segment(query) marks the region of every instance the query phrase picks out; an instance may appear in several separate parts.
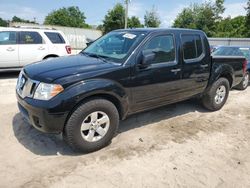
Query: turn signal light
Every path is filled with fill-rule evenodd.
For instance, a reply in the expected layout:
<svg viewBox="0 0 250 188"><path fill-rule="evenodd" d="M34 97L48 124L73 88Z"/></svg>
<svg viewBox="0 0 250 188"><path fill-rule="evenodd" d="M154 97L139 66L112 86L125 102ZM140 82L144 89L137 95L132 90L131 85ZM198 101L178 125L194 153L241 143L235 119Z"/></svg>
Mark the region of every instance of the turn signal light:
<svg viewBox="0 0 250 188"><path fill-rule="evenodd" d="M52 97L55 96L64 90L62 86L60 85L54 85L53 89L50 94Z"/></svg>

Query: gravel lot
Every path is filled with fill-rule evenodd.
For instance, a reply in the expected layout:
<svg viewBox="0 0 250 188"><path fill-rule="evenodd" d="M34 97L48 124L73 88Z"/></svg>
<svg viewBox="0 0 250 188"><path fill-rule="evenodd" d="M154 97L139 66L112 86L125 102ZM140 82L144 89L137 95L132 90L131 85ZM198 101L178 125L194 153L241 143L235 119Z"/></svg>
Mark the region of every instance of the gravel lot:
<svg viewBox="0 0 250 188"><path fill-rule="evenodd" d="M110 187L188 187L250 187L250 87L245 91L231 91L228 102L222 110L212 113L205 110L195 101L190 100L133 116L122 122L118 133L109 146L94 153L83 155L76 155L66 146L59 135L50 135L41 133L25 123L18 111L15 96L15 86L17 74L6 74L0 73L0 159L0 187L43 187Z"/></svg>

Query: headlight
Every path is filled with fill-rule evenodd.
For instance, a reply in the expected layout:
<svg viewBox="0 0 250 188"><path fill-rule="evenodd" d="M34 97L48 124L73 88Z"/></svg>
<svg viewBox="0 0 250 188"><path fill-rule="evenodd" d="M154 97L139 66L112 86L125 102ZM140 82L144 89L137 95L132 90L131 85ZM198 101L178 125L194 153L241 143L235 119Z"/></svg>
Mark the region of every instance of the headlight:
<svg viewBox="0 0 250 188"><path fill-rule="evenodd" d="M21 70L18 77L16 87L16 89L19 89L21 86L21 80L23 72L22 70Z"/></svg>
<svg viewBox="0 0 250 188"><path fill-rule="evenodd" d="M34 96L34 99L45 100L49 100L55 96L57 95L64 90L62 86L57 84L50 84L44 83L40 83L36 89Z"/></svg>

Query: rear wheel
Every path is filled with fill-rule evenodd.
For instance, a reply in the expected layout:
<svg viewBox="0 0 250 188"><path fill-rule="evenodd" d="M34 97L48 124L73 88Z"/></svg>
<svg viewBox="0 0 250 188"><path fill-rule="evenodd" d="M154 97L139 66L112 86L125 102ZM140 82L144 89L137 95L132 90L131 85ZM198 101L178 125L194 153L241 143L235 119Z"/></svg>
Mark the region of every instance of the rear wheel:
<svg viewBox="0 0 250 188"><path fill-rule="evenodd" d="M248 86L249 82L249 72L246 72L246 73L243 78L243 79L239 85L234 88L241 90L245 90Z"/></svg>
<svg viewBox="0 0 250 188"><path fill-rule="evenodd" d="M119 115L117 110L113 103L109 101L102 99L94 99L83 104L76 109L70 117L65 127L63 135L65 140L67 141L70 147L76 151L81 152L90 152L98 150L104 147L109 144L113 137L116 132L119 122Z"/></svg>
<svg viewBox="0 0 250 188"><path fill-rule="evenodd" d="M221 109L226 102L227 98L228 98L230 86L229 85L229 81L225 78L220 78L215 82L214 82L207 92L202 98L202 102L204 106L205 107L210 110L215 111Z"/></svg>

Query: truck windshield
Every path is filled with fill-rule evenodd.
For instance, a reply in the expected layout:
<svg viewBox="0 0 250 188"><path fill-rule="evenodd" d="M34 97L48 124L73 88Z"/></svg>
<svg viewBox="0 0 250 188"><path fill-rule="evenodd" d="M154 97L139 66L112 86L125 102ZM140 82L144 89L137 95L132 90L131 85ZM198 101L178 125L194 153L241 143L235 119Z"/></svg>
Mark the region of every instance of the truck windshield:
<svg viewBox="0 0 250 188"><path fill-rule="evenodd" d="M145 37L145 33L144 32L134 31L123 31L121 32L112 32L107 34L100 38L84 50L81 52L84 53L94 56L98 56L104 58L108 58L115 61L116 62L122 62L125 57L129 55L131 50L133 50L138 43Z"/></svg>

